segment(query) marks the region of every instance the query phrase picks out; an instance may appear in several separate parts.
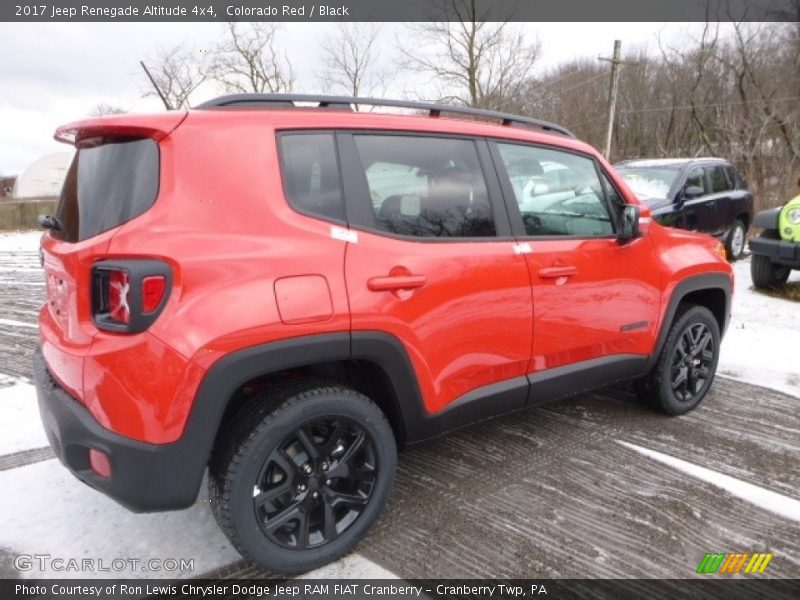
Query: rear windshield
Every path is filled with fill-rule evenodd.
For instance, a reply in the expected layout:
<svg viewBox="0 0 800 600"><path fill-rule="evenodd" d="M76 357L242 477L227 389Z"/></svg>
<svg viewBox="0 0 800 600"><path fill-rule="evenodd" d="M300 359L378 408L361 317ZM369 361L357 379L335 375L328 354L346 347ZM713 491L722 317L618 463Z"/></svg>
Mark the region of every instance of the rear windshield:
<svg viewBox="0 0 800 600"><path fill-rule="evenodd" d="M122 224L145 212L154 202L158 192L159 178L159 156L157 143L151 139L133 138L94 138L81 141L65 180L60 199L57 215L62 227L60 231L52 230L52 236L70 242L82 241Z"/></svg>

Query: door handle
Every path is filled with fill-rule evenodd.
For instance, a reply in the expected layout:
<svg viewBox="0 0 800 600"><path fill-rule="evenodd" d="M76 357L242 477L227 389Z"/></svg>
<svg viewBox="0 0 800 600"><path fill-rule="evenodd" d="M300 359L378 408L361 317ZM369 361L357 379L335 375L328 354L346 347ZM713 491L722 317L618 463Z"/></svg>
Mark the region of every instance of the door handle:
<svg viewBox="0 0 800 600"><path fill-rule="evenodd" d="M542 278L556 278L572 276L577 274L577 268L573 266L560 266L558 267L548 267L542 268L538 271L538 275Z"/></svg>
<svg viewBox="0 0 800 600"><path fill-rule="evenodd" d="M422 287L426 282L426 277L421 275L401 275L391 276L381 276L368 279L367 284L368 289L372 291L389 291L413 289Z"/></svg>

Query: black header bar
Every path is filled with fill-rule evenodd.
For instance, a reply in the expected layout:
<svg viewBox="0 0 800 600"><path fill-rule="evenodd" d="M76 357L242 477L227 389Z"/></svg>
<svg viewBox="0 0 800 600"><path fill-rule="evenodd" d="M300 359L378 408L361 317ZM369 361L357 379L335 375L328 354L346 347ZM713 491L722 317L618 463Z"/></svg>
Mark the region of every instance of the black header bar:
<svg viewBox="0 0 800 600"><path fill-rule="evenodd" d="M309 22L364 21L385 22L459 21L459 14L472 4L470 0L46 0L4 0L0 5L0 22L157 22L172 21L221 22L230 21ZM766 21L800 21L800 6L796 0L475 0L477 21L556 22L603 22Z"/></svg>

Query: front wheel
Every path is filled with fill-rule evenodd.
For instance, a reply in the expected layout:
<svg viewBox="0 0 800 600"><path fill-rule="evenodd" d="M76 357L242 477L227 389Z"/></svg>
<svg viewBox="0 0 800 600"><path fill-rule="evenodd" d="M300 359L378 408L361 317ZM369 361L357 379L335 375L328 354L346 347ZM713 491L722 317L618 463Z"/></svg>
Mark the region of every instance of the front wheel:
<svg viewBox="0 0 800 600"><path fill-rule="evenodd" d="M300 382L272 389L242 412L227 429L219 449L212 458L209 487L212 508L219 525L242 555L264 569L284 573L300 573L319 567L347 553L360 541L386 504L394 479L396 464L396 446L391 428L383 412L367 398L351 389L333 385Z"/></svg>
<svg viewBox="0 0 800 600"><path fill-rule="evenodd" d="M746 229L744 223L740 220L735 220L727 237L725 244L727 255L729 261L735 261L741 258L744 253Z"/></svg>
<svg viewBox="0 0 800 600"><path fill-rule="evenodd" d="M657 362L650 373L639 382L637 388L640 395L669 415L679 415L684 414L696 408L706 395L714 378L718 362L721 337L718 323L713 315L707 308L700 306L692 306L685 309L672 325Z"/></svg>

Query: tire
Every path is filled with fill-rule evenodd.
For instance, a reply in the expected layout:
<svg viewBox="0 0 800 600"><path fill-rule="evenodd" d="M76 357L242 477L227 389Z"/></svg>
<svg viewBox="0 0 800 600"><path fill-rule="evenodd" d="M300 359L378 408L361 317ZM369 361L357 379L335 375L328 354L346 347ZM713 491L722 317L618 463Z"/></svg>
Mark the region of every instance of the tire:
<svg viewBox="0 0 800 600"><path fill-rule="evenodd" d="M706 395L714 379L719 358L720 334L718 323L712 313L706 307L690 305L679 311L670 329L657 362L648 375L636 383L635 388L641 399L669 415L679 415L687 413L697 407Z"/></svg>
<svg viewBox="0 0 800 600"><path fill-rule="evenodd" d="M366 533L386 504L394 480L396 465L396 445L392 430L383 412L366 397L349 388L323 382L307 380L273 387L242 409L227 427L219 440L210 464L209 495L216 520L233 545L243 556L263 569L286 574L305 572L337 559L354 548Z"/></svg>
<svg viewBox="0 0 800 600"><path fill-rule="evenodd" d="M725 247L727 255L729 261L733 262L741 258L743 254L745 246L745 240L746 228L742 220L736 219L731 227L731 228L725 242Z"/></svg>
<svg viewBox="0 0 800 600"><path fill-rule="evenodd" d="M791 270L788 266L772 263L768 257L756 254L752 254L750 267L751 273L751 277L754 287L758 289L771 289L780 288L784 286L788 280ZM760 237L773 240L780 239L779 233L774 230L766 230L761 233Z"/></svg>

